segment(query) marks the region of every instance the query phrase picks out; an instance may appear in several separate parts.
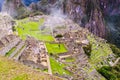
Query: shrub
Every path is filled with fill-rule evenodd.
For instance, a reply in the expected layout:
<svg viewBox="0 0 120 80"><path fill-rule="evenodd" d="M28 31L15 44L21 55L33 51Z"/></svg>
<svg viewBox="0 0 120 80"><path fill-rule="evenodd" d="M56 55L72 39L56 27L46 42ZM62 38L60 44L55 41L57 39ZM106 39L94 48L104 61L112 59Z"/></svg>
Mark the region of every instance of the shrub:
<svg viewBox="0 0 120 80"><path fill-rule="evenodd" d="M85 50L86 56L87 54L89 58L90 57L92 48L92 45L90 43L89 45L83 46L84 52Z"/></svg>
<svg viewBox="0 0 120 80"><path fill-rule="evenodd" d="M120 49L116 46L112 44L110 44L110 48L112 49L113 53L120 57Z"/></svg>
<svg viewBox="0 0 120 80"><path fill-rule="evenodd" d="M56 38L62 38L64 36L60 34L59 34L54 37Z"/></svg>
<svg viewBox="0 0 120 80"><path fill-rule="evenodd" d="M106 66L101 67L103 68L98 69L98 72L102 75L108 80L116 80L117 79L116 75L112 72L112 67Z"/></svg>
<svg viewBox="0 0 120 80"><path fill-rule="evenodd" d="M12 28L12 31L16 31L16 29L14 25Z"/></svg>
<svg viewBox="0 0 120 80"><path fill-rule="evenodd" d="M50 56L53 56L53 53L50 53Z"/></svg>

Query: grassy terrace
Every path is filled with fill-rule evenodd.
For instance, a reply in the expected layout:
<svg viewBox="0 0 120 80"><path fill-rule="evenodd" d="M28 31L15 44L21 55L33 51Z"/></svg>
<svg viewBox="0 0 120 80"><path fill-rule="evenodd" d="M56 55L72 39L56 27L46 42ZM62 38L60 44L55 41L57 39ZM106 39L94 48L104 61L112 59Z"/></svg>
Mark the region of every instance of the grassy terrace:
<svg viewBox="0 0 120 80"><path fill-rule="evenodd" d="M89 61L91 65L91 68L88 70L86 70L88 74L92 72L94 69L99 69L97 68L101 66L97 65L99 64L97 63L104 62L104 59L106 59L108 55L112 54L113 53L109 45L109 44L103 42L97 41L97 38L99 37L94 38L96 37L92 36L88 35L87 37L90 42L91 46L91 50L90 54L89 58L90 57ZM101 80L107 80L103 77L101 77ZM103 64L106 65L108 64Z"/></svg>
<svg viewBox="0 0 120 80"><path fill-rule="evenodd" d="M7 52L5 56L9 56L17 49L14 47L8 52Z"/></svg>
<svg viewBox="0 0 120 80"><path fill-rule="evenodd" d="M58 62L54 57L50 57L50 61L52 72L53 74L66 75L70 75L70 72L64 69L65 67L65 65ZM48 51L48 52L51 56L52 53L52 55L56 55L61 54L67 52L67 50L64 45L65 44L60 44L50 43L46 43L46 47Z"/></svg>
<svg viewBox="0 0 120 80"><path fill-rule="evenodd" d="M39 40L46 41L54 41L54 38L50 35L42 34L39 28L44 22L44 19L40 19L39 22L30 21L29 19L25 19L17 21L17 24L16 29L18 33L18 34L22 39L26 39L26 36L31 36Z"/></svg>
<svg viewBox="0 0 120 80"><path fill-rule="evenodd" d="M76 60L74 58L70 57L68 58L66 58L65 61L68 62L74 62Z"/></svg>
<svg viewBox="0 0 120 80"><path fill-rule="evenodd" d="M52 71L53 74L57 74L62 75L66 74L69 75L71 73L69 72L68 71L64 69L65 65L58 62L52 57L50 57L50 60Z"/></svg>
<svg viewBox="0 0 120 80"><path fill-rule="evenodd" d="M90 55L90 61L91 63L96 64L96 63L103 62L103 58L106 58L109 55L113 53L110 47L109 44L106 43L103 43L103 42L97 42L97 40L94 37L91 37L89 36L87 37L89 40L91 45L92 44L91 55ZM106 57L105 57L106 56Z"/></svg>
<svg viewBox="0 0 120 80"><path fill-rule="evenodd" d="M55 55L67 52L67 50L64 45L65 44L60 44L50 43L46 43L46 47L48 51L48 53L52 54L51 53L54 55Z"/></svg>
<svg viewBox="0 0 120 80"><path fill-rule="evenodd" d="M19 63L15 62L12 60L8 59L4 57L1 57L0 55L0 80L61 80L63 79L53 76L49 76L51 75L44 74L41 72L39 72L30 68L27 67Z"/></svg>

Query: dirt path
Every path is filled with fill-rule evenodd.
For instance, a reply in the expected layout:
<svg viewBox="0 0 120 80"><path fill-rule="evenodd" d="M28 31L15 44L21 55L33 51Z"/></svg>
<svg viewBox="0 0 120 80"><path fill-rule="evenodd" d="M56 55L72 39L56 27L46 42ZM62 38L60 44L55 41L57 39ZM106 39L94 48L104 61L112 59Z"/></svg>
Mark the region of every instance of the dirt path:
<svg viewBox="0 0 120 80"><path fill-rule="evenodd" d="M47 54L47 58L48 68L48 73L52 75L52 72L50 63L50 59L48 55Z"/></svg>
<svg viewBox="0 0 120 80"><path fill-rule="evenodd" d="M71 57L71 55L62 55L64 56L59 56L60 59L67 58Z"/></svg>
<svg viewBox="0 0 120 80"><path fill-rule="evenodd" d="M52 75L52 71L50 61L49 55L48 54L46 55L48 66L48 73ZM48 53L47 49L45 44L44 44L46 52Z"/></svg>

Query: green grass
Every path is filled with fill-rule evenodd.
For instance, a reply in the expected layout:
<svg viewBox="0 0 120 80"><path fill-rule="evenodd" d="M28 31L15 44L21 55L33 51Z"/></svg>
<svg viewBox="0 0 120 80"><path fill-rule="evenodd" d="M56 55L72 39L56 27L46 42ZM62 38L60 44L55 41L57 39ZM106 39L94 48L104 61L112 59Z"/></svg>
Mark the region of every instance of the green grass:
<svg viewBox="0 0 120 80"><path fill-rule="evenodd" d="M43 70L43 72L48 72L48 69L44 69L46 70Z"/></svg>
<svg viewBox="0 0 120 80"><path fill-rule="evenodd" d="M97 41L98 38L99 40L101 39L93 35L92 36L88 35L87 34L87 38L90 42L91 47L90 51L91 50L89 58L89 61L91 68L89 68L89 70L85 68L84 69L87 73L88 74L92 74L90 73L94 71L94 69L99 69L102 65L102 64L100 64L98 64L102 62L103 63L104 63L104 60L106 60L108 56L109 55L113 53L109 45L110 44L104 43L101 41ZM100 80L101 79L102 80L106 80L105 77L101 76ZM105 63L106 64L103 64L104 65L109 65Z"/></svg>
<svg viewBox="0 0 120 80"><path fill-rule="evenodd" d="M51 53L54 55L63 53L67 52L67 49L66 49L64 44L60 44L50 43L46 43L46 47L48 51L48 53L52 54ZM59 45L60 45L60 46L59 47Z"/></svg>
<svg viewBox="0 0 120 80"><path fill-rule="evenodd" d="M33 70L33 69L19 63L15 62L12 60L8 59L5 57L0 56L0 80L61 80L63 79L54 76L50 76L46 74L45 74L42 72L35 70Z"/></svg>
<svg viewBox="0 0 120 80"><path fill-rule="evenodd" d="M98 72L102 74L100 75L102 75L108 80L120 80L120 77L119 70L117 70L111 67L107 66L103 66L102 68L98 69ZM120 68L119 67L119 69L120 69Z"/></svg>
<svg viewBox="0 0 120 80"><path fill-rule="evenodd" d="M11 80L27 80L28 79L28 75L26 74L20 74L22 75L18 75L14 78Z"/></svg>
<svg viewBox="0 0 120 80"><path fill-rule="evenodd" d="M75 60L76 59L69 57L71 58L65 58L65 61L68 62L74 62Z"/></svg>
<svg viewBox="0 0 120 80"><path fill-rule="evenodd" d="M58 62L54 59L55 58L50 57L50 61L52 72L53 74L57 74L56 73L60 75L66 75L64 74L70 75L70 72L64 69L65 65Z"/></svg>
<svg viewBox="0 0 120 80"><path fill-rule="evenodd" d="M54 38L49 34L50 35L44 34L43 35L39 29L40 26L44 23L44 19L40 19L39 22L29 21L28 19L24 19L22 20L17 21L17 24L16 29L18 33L18 34L21 38L25 40L26 38L26 36L31 36L39 40L46 41L54 41Z"/></svg>
<svg viewBox="0 0 120 80"><path fill-rule="evenodd" d="M108 55L109 55L113 53L109 45L109 44L98 41L93 37L89 36L86 37L89 39L91 45L92 43L92 47L90 57L90 62L93 64L100 63L98 62L103 62L103 59L106 59Z"/></svg>
<svg viewBox="0 0 120 80"><path fill-rule="evenodd" d="M14 52L16 48L15 47L13 48L8 52L7 52L5 56L9 56Z"/></svg>

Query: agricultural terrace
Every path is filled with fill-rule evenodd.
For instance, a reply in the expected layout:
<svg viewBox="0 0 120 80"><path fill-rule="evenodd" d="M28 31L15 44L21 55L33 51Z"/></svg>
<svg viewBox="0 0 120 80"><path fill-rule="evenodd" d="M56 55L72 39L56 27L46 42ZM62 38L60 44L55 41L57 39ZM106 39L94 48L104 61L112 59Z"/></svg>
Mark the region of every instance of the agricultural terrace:
<svg viewBox="0 0 120 80"><path fill-rule="evenodd" d="M66 45L59 43L61 44L51 43L46 43L46 47L48 51L49 54L51 54L55 55L67 52L67 50L65 46Z"/></svg>
<svg viewBox="0 0 120 80"><path fill-rule="evenodd" d="M20 20L17 21L17 26L15 27L17 31L19 36L23 39L25 40L27 36L31 36L39 40L44 41L54 41L54 38L49 34L43 34L41 30L40 29L40 28L44 22L44 19L43 18L38 21L32 21L27 18L26 19Z"/></svg>

